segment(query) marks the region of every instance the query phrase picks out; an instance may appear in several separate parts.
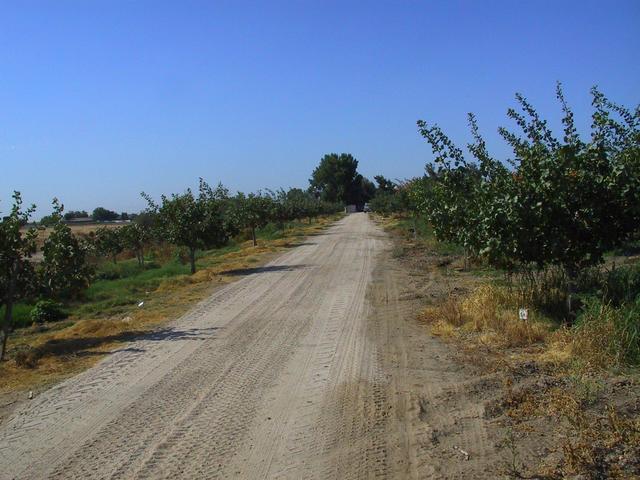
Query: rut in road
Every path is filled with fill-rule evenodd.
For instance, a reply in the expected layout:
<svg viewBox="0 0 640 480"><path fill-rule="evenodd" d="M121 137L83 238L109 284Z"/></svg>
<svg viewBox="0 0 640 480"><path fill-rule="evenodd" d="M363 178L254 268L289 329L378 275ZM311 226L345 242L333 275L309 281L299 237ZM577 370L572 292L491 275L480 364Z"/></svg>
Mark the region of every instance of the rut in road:
<svg viewBox="0 0 640 480"><path fill-rule="evenodd" d="M384 434L385 398L375 344L366 337L368 307L365 296L376 256L385 247L384 237L364 214L354 214L282 256L266 268L221 289L172 326L170 333L141 339L114 353L90 370L46 392L0 427L0 475L15 478L350 478L386 476L386 446Z"/></svg>

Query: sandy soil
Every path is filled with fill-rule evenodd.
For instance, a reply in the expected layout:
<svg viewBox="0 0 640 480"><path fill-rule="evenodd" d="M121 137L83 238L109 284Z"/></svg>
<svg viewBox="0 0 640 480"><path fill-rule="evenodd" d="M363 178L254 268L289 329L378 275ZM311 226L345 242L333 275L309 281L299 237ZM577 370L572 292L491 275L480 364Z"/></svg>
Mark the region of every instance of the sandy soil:
<svg viewBox="0 0 640 480"><path fill-rule="evenodd" d="M0 478L292 478L494 478L497 459L482 403L467 395L480 380L471 366L465 366L452 356L449 347L430 337L415 319L415 312L430 288L438 289L438 279L420 279L421 291L417 291L409 274L392 259L390 238L364 214L353 214L253 273L221 289L161 334L150 335L115 352L91 369L39 395L15 410L0 427Z"/></svg>

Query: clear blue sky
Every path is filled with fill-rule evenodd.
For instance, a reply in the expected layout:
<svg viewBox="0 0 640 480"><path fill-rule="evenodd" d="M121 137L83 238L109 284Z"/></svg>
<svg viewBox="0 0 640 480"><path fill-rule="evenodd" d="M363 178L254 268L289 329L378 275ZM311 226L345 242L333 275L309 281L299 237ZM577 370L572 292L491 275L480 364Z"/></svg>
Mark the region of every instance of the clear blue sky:
<svg viewBox="0 0 640 480"><path fill-rule="evenodd" d="M145 206L138 193L143 190L155 196L195 186L200 175L212 183L222 182L234 191L295 186L306 187L309 175L325 152L352 152L359 160L362 174L404 178L422 174L432 152L416 133L416 119L438 122L460 145L467 141L466 112L474 111L494 153L508 153L494 131L508 122L504 114L517 90L523 93L557 126L560 112L554 99L555 80L561 80L582 128L589 127L589 88L596 83L613 100L633 107L640 102L640 1L489 1L467 2L445 1L260 1L145 2L62 0L40 2L13 0L0 5L0 210L6 213L12 190L21 190L26 201L38 204L38 217L50 211L50 199L57 195L68 209L92 209L96 206L135 212Z"/></svg>

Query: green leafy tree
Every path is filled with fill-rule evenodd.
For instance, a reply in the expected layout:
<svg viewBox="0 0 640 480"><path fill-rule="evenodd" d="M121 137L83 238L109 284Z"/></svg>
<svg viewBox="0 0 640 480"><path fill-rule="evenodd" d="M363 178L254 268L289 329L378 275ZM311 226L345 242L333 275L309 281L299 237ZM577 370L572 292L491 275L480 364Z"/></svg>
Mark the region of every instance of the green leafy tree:
<svg viewBox="0 0 640 480"><path fill-rule="evenodd" d="M141 223L131 223L120 228L119 232L123 247L132 251L135 255L140 266L144 266L144 250L145 246L151 239L150 229Z"/></svg>
<svg viewBox="0 0 640 480"><path fill-rule="evenodd" d="M332 153L324 156L314 171L310 180L310 191L325 201L332 202L341 202L345 204L360 204L369 200L375 192L375 187L372 183L357 172L358 162L351 154L345 153L340 154Z"/></svg>
<svg viewBox="0 0 640 480"><path fill-rule="evenodd" d="M92 272L86 261L86 251L83 244L73 234L70 228L63 221L63 205L55 198L53 204L53 216L56 221L51 232L43 244L43 260L38 266L37 272L45 295L50 298L72 298L76 296L88 287Z"/></svg>
<svg viewBox="0 0 640 480"><path fill-rule="evenodd" d="M92 216L93 221L110 221L117 220L119 217L118 213L115 212L102 207L98 207L93 210Z"/></svg>
<svg viewBox="0 0 640 480"><path fill-rule="evenodd" d="M13 307L16 302L28 296L34 292L35 276L33 267L30 258L36 250L36 243L37 231L32 228L25 232L21 232L21 226L27 223L35 210L33 205L24 211L22 206L23 202L20 193L16 191L13 195L13 204L10 214L4 217L0 223L0 301L5 310L1 322L0 361L4 359L8 338L13 328Z"/></svg>
<svg viewBox="0 0 640 480"><path fill-rule="evenodd" d="M117 262L117 255L123 252L125 245L123 237L121 234L122 227L116 228L111 228L103 226L95 230L94 240L95 248L98 255L111 258L115 265Z"/></svg>
<svg viewBox="0 0 640 480"><path fill-rule="evenodd" d="M514 158L508 161L508 166L490 156L472 114L469 119L474 140L467 146L474 160L467 160L463 154L437 126L418 121L419 131L431 145L435 155L434 163L428 169L432 183L416 204L428 218L440 238L457 242L474 254L488 259L491 263L511 269L562 267L568 280L568 309L570 313L573 284L579 271L602 262L604 252L619 245L638 232L640 193L640 108L630 110L611 102L597 89L592 89L593 102L592 133L589 141L582 140L578 134L571 111L558 84L556 93L563 112L563 139L558 139L530 103L521 95L515 95L521 110L509 109L508 114L522 132L517 134L503 127L498 130L514 152Z"/></svg>
<svg viewBox="0 0 640 480"><path fill-rule="evenodd" d="M386 178L382 175L377 175L373 177L377 185L377 191L380 192L390 193L394 193L397 187L396 183Z"/></svg>
<svg viewBox="0 0 640 480"><path fill-rule="evenodd" d="M189 252L190 265L192 274L196 272L195 258L197 249L220 247L227 244L234 231L234 225L228 214L229 210L228 192L220 185L214 190L200 178L199 196L195 196L189 188L184 194L174 194L170 197L162 195L160 205L156 204L147 194L142 194L149 204L149 210L157 216L157 227L164 238L175 245L187 248Z"/></svg>
<svg viewBox="0 0 640 480"><path fill-rule="evenodd" d="M39 224L43 227L50 227L54 225L56 221L55 217L52 215L45 215L40 219Z"/></svg>
<svg viewBox="0 0 640 480"><path fill-rule="evenodd" d="M272 209L272 202L271 198L260 193L255 194L251 193L247 195L240 192L233 198L233 211L234 219L239 228L245 228L250 229L252 235L253 245L257 247L256 229L264 227L270 220Z"/></svg>
<svg viewBox="0 0 640 480"><path fill-rule="evenodd" d="M89 216L87 212L83 210L81 211L69 211L64 214L64 219L68 221L73 219L80 218L88 218Z"/></svg>

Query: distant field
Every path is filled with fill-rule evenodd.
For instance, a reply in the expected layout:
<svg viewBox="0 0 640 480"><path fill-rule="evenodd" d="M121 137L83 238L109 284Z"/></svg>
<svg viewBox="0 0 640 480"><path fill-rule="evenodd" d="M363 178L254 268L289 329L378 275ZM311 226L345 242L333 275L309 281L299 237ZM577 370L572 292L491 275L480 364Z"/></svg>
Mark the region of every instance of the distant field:
<svg viewBox="0 0 640 480"><path fill-rule="evenodd" d="M68 224L74 234L77 235L83 236L95 231L99 227L116 228L127 224L125 223L112 223L90 222L91 223L75 224ZM40 250L44 242L51 232L52 228L48 227L38 227L38 232L37 245ZM21 230L26 231L33 226L26 226Z"/></svg>

